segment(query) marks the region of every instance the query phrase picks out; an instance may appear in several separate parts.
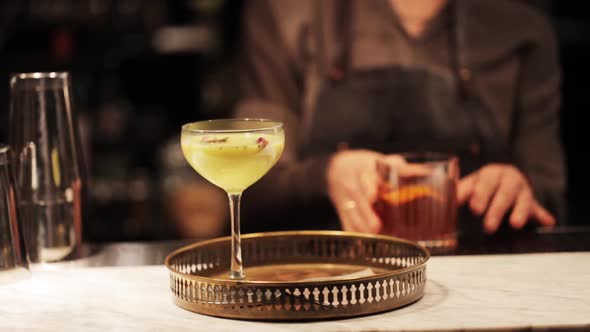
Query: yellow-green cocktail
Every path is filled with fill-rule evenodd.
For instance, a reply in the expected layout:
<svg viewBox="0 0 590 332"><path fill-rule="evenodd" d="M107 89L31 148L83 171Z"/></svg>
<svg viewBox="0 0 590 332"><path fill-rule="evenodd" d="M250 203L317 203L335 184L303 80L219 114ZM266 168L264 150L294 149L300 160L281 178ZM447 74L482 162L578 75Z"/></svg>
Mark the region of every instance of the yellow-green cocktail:
<svg viewBox="0 0 590 332"><path fill-rule="evenodd" d="M184 155L189 164L202 176L209 181L227 192L230 200L230 208L232 228L232 257L230 279L244 279L240 243L240 234L239 205L242 192L265 175L268 171L278 160L284 148L284 133L282 123L270 120L260 119L227 119L195 122L186 124L182 127L181 144Z"/></svg>

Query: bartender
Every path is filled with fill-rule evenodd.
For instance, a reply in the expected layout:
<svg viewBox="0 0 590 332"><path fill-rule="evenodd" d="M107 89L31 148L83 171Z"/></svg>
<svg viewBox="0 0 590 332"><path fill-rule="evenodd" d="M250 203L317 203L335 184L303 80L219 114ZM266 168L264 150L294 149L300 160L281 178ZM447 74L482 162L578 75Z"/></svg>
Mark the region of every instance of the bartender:
<svg viewBox="0 0 590 332"><path fill-rule="evenodd" d="M376 197L376 160L397 153L411 151L432 151L452 153L459 157L462 174L458 187L458 199L486 232L493 233L504 223L517 230L528 223L550 226L564 215L565 168L559 135L560 73L555 36L546 18L529 6L518 1L452 0L250 0L245 11L242 62L240 76L241 98L234 116L271 118L285 122L286 149L279 163L244 196L243 231L340 227L345 230L379 233L381 222L371 207ZM340 225L328 225L332 219Z"/></svg>

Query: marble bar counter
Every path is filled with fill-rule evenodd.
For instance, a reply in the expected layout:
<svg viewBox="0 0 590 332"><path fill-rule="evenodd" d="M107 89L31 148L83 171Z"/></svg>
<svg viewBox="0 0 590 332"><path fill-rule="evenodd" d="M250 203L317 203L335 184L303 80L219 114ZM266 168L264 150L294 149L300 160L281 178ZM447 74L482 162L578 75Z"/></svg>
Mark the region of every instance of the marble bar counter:
<svg viewBox="0 0 590 332"><path fill-rule="evenodd" d="M509 331L590 330L590 252L447 256L432 257L427 266L428 279L425 296L416 303L400 309L380 314L350 319L300 323L279 323L240 321L205 316L186 311L174 305L169 288L168 272L163 265L125 266L91 266L94 264L58 264L33 266L31 279L0 286L0 331L233 331L238 332L297 331Z"/></svg>

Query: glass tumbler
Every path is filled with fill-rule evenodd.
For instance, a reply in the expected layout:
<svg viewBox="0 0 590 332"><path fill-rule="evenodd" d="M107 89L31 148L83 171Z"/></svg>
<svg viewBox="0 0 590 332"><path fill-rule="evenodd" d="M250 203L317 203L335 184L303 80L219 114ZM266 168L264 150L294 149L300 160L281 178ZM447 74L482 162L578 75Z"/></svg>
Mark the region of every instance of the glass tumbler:
<svg viewBox="0 0 590 332"><path fill-rule="evenodd" d="M449 250L455 248L457 244L457 185L459 174L458 160L455 156L438 153L408 153L378 162L377 166L380 179L377 199L374 205L374 209L383 222L382 233L415 241L435 252Z"/></svg>
<svg viewBox="0 0 590 332"><path fill-rule="evenodd" d="M0 145L0 247L0 285L20 280L30 276L22 229L19 218L19 213L17 205L17 194L15 191L15 181L12 170L10 149L5 145Z"/></svg>
<svg viewBox="0 0 590 332"><path fill-rule="evenodd" d="M10 144L15 153L16 179L19 190L20 206L27 249L32 262L49 262L72 258L80 254L82 239L82 190L84 184L82 178L82 154L78 137L72 102L70 76L65 72L51 72L49 73L21 73L13 75L10 82L11 90L10 125Z"/></svg>

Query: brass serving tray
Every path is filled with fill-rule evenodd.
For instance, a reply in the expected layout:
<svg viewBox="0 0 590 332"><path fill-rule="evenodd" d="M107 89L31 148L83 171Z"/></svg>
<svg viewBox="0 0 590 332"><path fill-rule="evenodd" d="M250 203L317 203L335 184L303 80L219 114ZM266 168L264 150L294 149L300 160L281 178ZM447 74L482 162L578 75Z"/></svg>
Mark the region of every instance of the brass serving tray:
<svg viewBox="0 0 590 332"><path fill-rule="evenodd" d="M245 280L232 280L228 279L230 260L230 236L201 242L180 249L167 256L165 263L170 272L170 287L176 304L184 309L203 314L222 317L255 320L307 320L350 317L388 311L411 303L423 297L426 280L426 263L430 256L426 248L405 240L386 236L334 231L294 231L251 234L242 236L242 249L246 276Z"/></svg>

